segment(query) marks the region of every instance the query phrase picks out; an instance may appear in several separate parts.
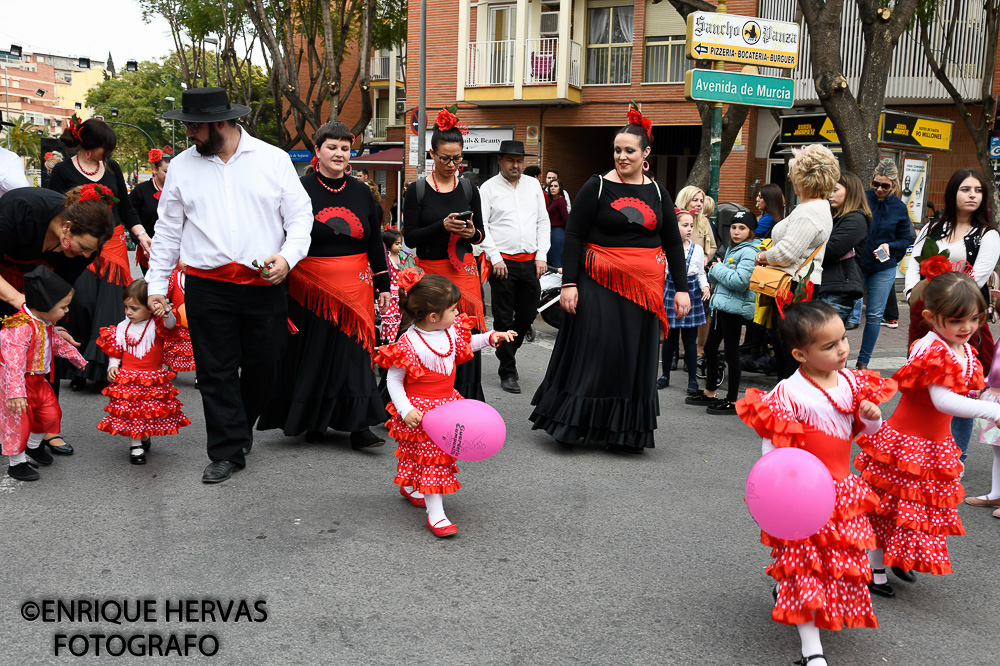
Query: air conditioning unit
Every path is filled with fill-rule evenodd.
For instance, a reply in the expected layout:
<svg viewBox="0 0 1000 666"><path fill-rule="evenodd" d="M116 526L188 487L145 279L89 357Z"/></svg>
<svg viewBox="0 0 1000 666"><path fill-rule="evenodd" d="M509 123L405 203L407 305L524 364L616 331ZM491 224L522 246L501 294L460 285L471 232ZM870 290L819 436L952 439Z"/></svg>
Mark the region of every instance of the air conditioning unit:
<svg viewBox="0 0 1000 666"><path fill-rule="evenodd" d="M539 34L542 36L557 36L560 12L556 11L552 11L548 12L540 13L540 21Z"/></svg>
<svg viewBox="0 0 1000 666"><path fill-rule="evenodd" d="M406 105L405 100L397 100L395 104L395 109L396 115L401 115L405 113L406 109Z"/></svg>

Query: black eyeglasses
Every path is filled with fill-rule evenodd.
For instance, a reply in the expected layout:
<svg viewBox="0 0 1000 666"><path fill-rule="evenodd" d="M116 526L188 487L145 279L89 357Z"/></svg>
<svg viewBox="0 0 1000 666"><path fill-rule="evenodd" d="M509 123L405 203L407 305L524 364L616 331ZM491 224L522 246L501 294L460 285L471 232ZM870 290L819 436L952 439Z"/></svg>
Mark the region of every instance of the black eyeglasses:
<svg viewBox="0 0 1000 666"><path fill-rule="evenodd" d="M197 122L181 122L187 131L192 131L197 132L200 126L205 123Z"/></svg>
<svg viewBox="0 0 1000 666"><path fill-rule="evenodd" d="M882 189L889 190L893 187L891 183L885 184L887 183L880 183L873 181L871 184L873 189L881 190Z"/></svg>
<svg viewBox="0 0 1000 666"><path fill-rule="evenodd" d="M463 156L461 155L451 157L438 154L437 157L443 164L458 164L462 162Z"/></svg>

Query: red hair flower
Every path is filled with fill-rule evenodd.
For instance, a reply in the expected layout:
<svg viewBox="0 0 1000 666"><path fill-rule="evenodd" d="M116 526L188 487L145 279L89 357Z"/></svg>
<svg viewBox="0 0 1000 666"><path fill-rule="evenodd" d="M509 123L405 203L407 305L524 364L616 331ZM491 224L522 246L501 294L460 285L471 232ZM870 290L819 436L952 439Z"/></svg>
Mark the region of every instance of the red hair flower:
<svg viewBox="0 0 1000 666"><path fill-rule="evenodd" d="M163 150L155 148L149 151L148 156L148 160L150 164L155 165L163 160Z"/></svg>
<svg viewBox="0 0 1000 666"><path fill-rule="evenodd" d="M79 202L88 201L92 200L99 201L106 204L111 208L113 204L118 202L119 200L108 187L100 184L89 184L81 187Z"/></svg>
<svg viewBox="0 0 1000 666"><path fill-rule="evenodd" d="M78 140L82 140L81 137L82 123L77 115L74 113L71 117L67 128L71 135Z"/></svg>
<svg viewBox="0 0 1000 666"><path fill-rule="evenodd" d="M942 274L953 271L952 263L944 256L939 254L927 258L920 262L920 275L929 280Z"/></svg>
<svg viewBox="0 0 1000 666"><path fill-rule="evenodd" d="M424 274L420 269L412 267L408 267L402 270L397 278L398 286L403 290L408 292L415 285L421 280Z"/></svg>
<svg viewBox="0 0 1000 666"><path fill-rule="evenodd" d="M162 149L162 151L166 154L171 155L175 154L173 148L169 145L165 145Z"/></svg>
<svg viewBox="0 0 1000 666"><path fill-rule="evenodd" d="M53 156L53 152L46 152L44 156L44 160L48 160Z"/></svg>
<svg viewBox="0 0 1000 666"><path fill-rule="evenodd" d="M442 131L446 131L451 129L457 125L458 119L453 113L446 108L442 108L439 112L436 119L435 124L438 129Z"/></svg>
<svg viewBox="0 0 1000 666"><path fill-rule="evenodd" d="M648 139L652 142L652 120L643 117L637 104L633 101L630 102L630 107L626 115L628 123L638 125L646 131Z"/></svg>

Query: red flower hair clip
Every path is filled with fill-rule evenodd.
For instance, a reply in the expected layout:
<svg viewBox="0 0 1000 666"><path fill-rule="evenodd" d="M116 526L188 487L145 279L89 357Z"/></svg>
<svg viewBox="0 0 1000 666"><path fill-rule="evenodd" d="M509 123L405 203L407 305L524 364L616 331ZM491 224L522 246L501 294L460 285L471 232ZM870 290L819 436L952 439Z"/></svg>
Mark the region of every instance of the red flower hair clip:
<svg viewBox="0 0 1000 666"><path fill-rule="evenodd" d="M71 135L78 140L82 140L81 136L82 132L82 123L77 115L74 113L71 117L67 130L71 133Z"/></svg>
<svg viewBox="0 0 1000 666"><path fill-rule="evenodd" d="M446 131L456 127L462 135L467 134L469 129L467 123L460 122L457 116L455 115L458 109L458 103L452 105L441 109L438 114L434 125L441 131Z"/></svg>
<svg viewBox="0 0 1000 666"><path fill-rule="evenodd" d="M928 281L942 274L953 271L953 265L944 254L937 254L921 260L919 264L920 275L927 279Z"/></svg>
<svg viewBox="0 0 1000 666"><path fill-rule="evenodd" d="M408 292L415 285L421 280L424 274L420 269L413 267L408 267L402 270L397 278L398 286L403 290Z"/></svg>
<svg viewBox="0 0 1000 666"><path fill-rule="evenodd" d="M646 131L648 139L651 141L653 140L652 131L652 120L643 117L639 108L636 102L632 101L630 103L630 107L626 115L628 123L638 125Z"/></svg>
<svg viewBox="0 0 1000 666"><path fill-rule="evenodd" d="M161 149L154 148L149 151L148 156L148 160L150 164L155 165L162 161L164 153Z"/></svg>
<svg viewBox="0 0 1000 666"><path fill-rule="evenodd" d="M88 201L92 200L99 201L107 205L111 208L114 203L118 203L119 200L108 187L100 184L89 184L81 187L79 202Z"/></svg>
<svg viewBox="0 0 1000 666"><path fill-rule="evenodd" d="M162 149L163 153L164 153L168 155L172 155L175 153L174 152L173 148L169 145L165 145Z"/></svg>

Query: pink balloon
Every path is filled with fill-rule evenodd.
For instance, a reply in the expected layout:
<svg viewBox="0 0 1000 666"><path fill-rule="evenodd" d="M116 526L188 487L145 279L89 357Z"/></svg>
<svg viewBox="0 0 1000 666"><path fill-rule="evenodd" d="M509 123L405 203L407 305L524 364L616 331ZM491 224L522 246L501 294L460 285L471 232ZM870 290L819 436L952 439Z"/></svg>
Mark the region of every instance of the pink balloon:
<svg viewBox="0 0 1000 666"><path fill-rule="evenodd" d="M805 450L793 448L778 448L762 456L753 466L748 476L745 489L745 500L752 517L765 532L780 539L795 540L807 538L821 530L833 513L836 498L835 483L828 469L820 459Z"/></svg>
<svg viewBox="0 0 1000 666"><path fill-rule="evenodd" d="M434 443L444 452L460 460L471 461L484 460L496 454L503 446L506 436L506 426L502 417L494 408L483 402L476 400L458 400L432 409L424 415L421 424L423 429Z"/></svg>

